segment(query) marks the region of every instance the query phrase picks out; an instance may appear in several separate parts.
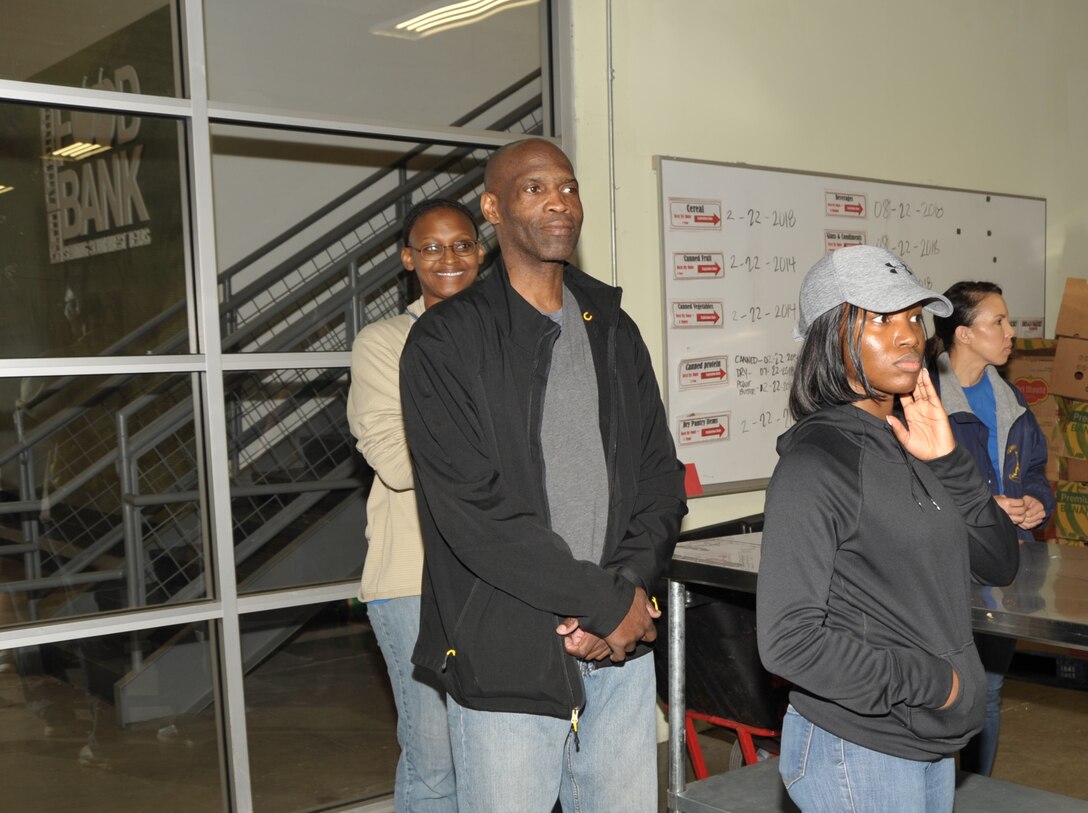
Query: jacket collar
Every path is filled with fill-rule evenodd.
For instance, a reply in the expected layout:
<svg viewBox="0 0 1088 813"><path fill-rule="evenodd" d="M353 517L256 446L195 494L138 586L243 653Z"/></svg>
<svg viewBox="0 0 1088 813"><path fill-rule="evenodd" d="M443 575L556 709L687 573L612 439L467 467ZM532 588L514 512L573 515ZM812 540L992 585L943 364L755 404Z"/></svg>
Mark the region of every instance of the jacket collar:
<svg viewBox="0 0 1088 813"><path fill-rule="evenodd" d="M497 321L501 330L515 340L531 346L539 334L554 323L531 305L512 287L504 260L500 255L496 260L487 278L481 285L482 291L503 315ZM575 296L587 324L597 321L604 326L610 325L618 318L621 289L603 283L591 277L568 262L564 267L564 284Z"/></svg>
<svg viewBox="0 0 1088 813"><path fill-rule="evenodd" d="M415 320L419 318L423 313L425 309L423 298L422 295L406 307L405 313L411 316Z"/></svg>
<svg viewBox="0 0 1088 813"><path fill-rule="evenodd" d="M948 415L953 418L964 413L975 417L962 387L952 369L948 353L944 352L937 359L938 382L938 391L942 402ZM994 395L998 427L1009 427L1026 409L1019 402L1015 394L993 366L987 365L984 375L989 379Z"/></svg>

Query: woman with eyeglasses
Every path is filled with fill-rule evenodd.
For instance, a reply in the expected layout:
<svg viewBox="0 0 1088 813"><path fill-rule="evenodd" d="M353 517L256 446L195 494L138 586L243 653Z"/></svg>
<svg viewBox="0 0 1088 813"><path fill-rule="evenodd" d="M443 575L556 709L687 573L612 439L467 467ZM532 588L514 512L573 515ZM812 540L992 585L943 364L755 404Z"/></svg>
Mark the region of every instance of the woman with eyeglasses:
<svg viewBox="0 0 1088 813"><path fill-rule="evenodd" d="M1032 542L1031 529L1044 525L1054 507L1054 496L1045 474L1048 456L1045 436L1018 390L1000 377L996 368L1006 363L1012 351L1013 330L1001 288L994 283L959 281L944 292L954 308L950 316L934 318L935 336L930 343L930 366L958 444L970 452L998 503L1016 526L1020 542ZM986 674L986 715L983 730L966 745L960 755L960 769L990 776L997 750L1000 727L1001 690L1015 650L1016 639L976 633L975 640Z"/></svg>
<svg viewBox="0 0 1088 813"><path fill-rule="evenodd" d="M473 284L485 254L472 213L458 201L429 199L414 205L403 222L401 260L406 269L416 274L423 296L410 304L404 314L364 326L353 343L347 418L358 447L375 473L367 503L367 548L360 593L387 666L398 711L397 735L401 751L396 772L394 797L396 811L457 811L457 800L444 693L420 671L415 672L410 658L418 635L423 555L410 456L405 436L400 399L399 361L409 330L424 310Z"/></svg>

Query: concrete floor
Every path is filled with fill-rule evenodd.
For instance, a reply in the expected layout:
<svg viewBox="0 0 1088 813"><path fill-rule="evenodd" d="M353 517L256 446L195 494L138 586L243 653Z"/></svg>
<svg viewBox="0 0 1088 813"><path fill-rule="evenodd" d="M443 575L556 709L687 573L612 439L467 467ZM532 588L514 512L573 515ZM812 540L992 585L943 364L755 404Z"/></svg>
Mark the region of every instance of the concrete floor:
<svg viewBox="0 0 1088 813"><path fill-rule="evenodd" d="M21 813L130 813L185 813L225 811L216 706L184 714L171 714L121 728L115 708L105 700L82 690L95 665L83 655L44 653L50 668L36 672L24 667L35 659L23 657L20 670L0 652L0 810ZM398 751L395 738L396 719L384 665L364 613L340 603L315 616L289 643L247 673L245 684L248 751L254 809L260 813L315 813L390 795ZM108 639L98 650L110 650Z"/></svg>
<svg viewBox="0 0 1088 813"><path fill-rule="evenodd" d="M1002 733L993 776L998 779L1088 801L1088 691L1060 687L1009 677L1002 694ZM700 741L709 771L715 773L728 769L734 737L727 730L707 728L699 733ZM663 752L659 757L659 775L663 785L667 777ZM658 810L666 811L662 792ZM694 779L689 767L688 780Z"/></svg>
<svg viewBox="0 0 1088 813"><path fill-rule="evenodd" d="M47 675L22 675L0 656L0 809L27 813L152 811L159 813L224 810L215 709L118 728L111 706L74 688L80 677L69 671L70 683ZM340 611L321 614L283 648L247 675L246 696L250 765L255 808L260 813L295 813L333 810L349 802L382 797L390 792L396 756L395 721L384 669L365 618ZM1002 741L994 773L997 778L1087 800L1088 692L1010 678L1004 691ZM718 729L699 734L711 772L728 769L733 737ZM659 748L660 809L664 811L665 745Z"/></svg>

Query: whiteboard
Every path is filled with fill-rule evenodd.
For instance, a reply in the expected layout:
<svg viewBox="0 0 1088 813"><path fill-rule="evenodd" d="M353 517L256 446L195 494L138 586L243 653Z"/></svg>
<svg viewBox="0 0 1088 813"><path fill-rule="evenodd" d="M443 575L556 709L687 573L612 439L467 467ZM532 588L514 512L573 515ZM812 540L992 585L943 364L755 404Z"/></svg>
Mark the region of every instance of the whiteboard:
<svg viewBox="0 0 1088 813"><path fill-rule="evenodd" d="M659 178L668 418L681 461L693 465L705 495L764 488L777 460L775 439L790 426L788 394L799 345L793 338L801 280L809 268L828 251L858 242L882 246L901 256L925 285L939 292L962 279L990 280L1001 285L1019 336L1042 337L1044 317L1046 200L1042 199L658 156L655 160Z"/></svg>

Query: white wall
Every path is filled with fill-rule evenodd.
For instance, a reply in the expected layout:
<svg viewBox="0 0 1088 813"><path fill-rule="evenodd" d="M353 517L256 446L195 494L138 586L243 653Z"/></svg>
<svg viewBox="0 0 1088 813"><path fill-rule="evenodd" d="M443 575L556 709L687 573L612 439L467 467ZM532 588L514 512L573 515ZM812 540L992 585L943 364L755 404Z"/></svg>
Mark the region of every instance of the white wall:
<svg viewBox="0 0 1088 813"><path fill-rule="evenodd" d="M664 357L657 185L651 157L661 154L1043 197L1047 199L1047 332L1052 333L1065 276L1088 276L1088 102L1088 3L1060 0L612 0L612 22L618 282L625 288L625 306L640 326L659 367ZM572 1L577 168L588 215L579 255L586 270L603 279L612 277L608 212L607 49L606 0ZM762 510L763 492L693 500L685 527L696 527ZM985 269L964 269L964 275L984 275Z"/></svg>

